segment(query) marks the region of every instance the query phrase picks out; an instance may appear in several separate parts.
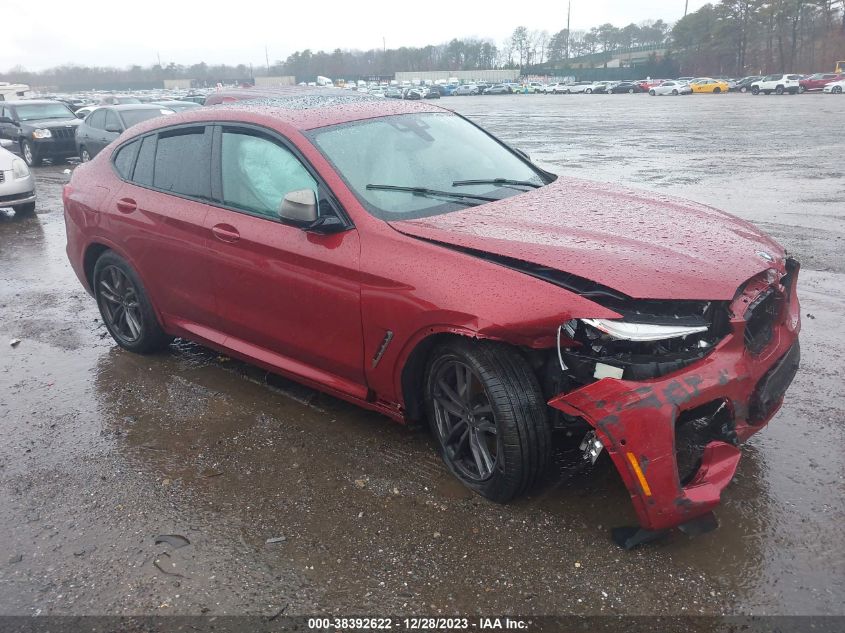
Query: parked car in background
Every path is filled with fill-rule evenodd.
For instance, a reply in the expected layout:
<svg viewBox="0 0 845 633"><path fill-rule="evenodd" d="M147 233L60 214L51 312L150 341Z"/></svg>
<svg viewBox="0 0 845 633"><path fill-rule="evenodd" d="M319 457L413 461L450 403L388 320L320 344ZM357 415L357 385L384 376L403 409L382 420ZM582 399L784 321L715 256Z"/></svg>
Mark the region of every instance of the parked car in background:
<svg viewBox="0 0 845 633"><path fill-rule="evenodd" d="M594 82L582 81L571 83L572 84L567 84L564 92L567 94L578 94L591 93L594 86Z"/></svg>
<svg viewBox="0 0 845 633"><path fill-rule="evenodd" d="M405 87L403 90L402 98L408 100L418 100L423 99L428 90L424 87L418 86L412 86L410 87Z"/></svg>
<svg viewBox="0 0 845 633"><path fill-rule="evenodd" d="M87 162L93 158L105 147L117 138L127 129L143 121L162 116L175 114L175 111L160 105L146 104L128 104L123 105L99 107L88 115L77 129L75 141L77 150L77 154L82 162Z"/></svg>
<svg viewBox="0 0 845 633"><path fill-rule="evenodd" d="M613 87L620 82L612 81L598 81L600 82L595 82L589 87L585 91L585 93L590 94L609 94Z"/></svg>
<svg viewBox="0 0 845 633"><path fill-rule="evenodd" d="M729 92L729 85L725 80L709 78L700 78L693 81L689 84L693 93L704 93L717 94Z"/></svg>
<svg viewBox="0 0 845 633"><path fill-rule="evenodd" d="M844 78L843 75L835 73L816 73L799 80L799 88L800 92L817 91L822 91L825 86L829 83L842 80Z"/></svg>
<svg viewBox="0 0 845 633"><path fill-rule="evenodd" d="M632 94L645 92L645 90L641 87L639 83L631 81L624 81L616 84L609 88L609 92L615 94L621 94L625 93Z"/></svg>
<svg viewBox="0 0 845 633"><path fill-rule="evenodd" d="M63 159L77 155L74 141L75 131L80 122L69 108L61 102L46 100L22 100L0 102L0 137L18 143L23 157L29 167L40 165L44 159Z"/></svg>
<svg viewBox="0 0 845 633"><path fill-rule="evenodd" d="M657 86L652 87L649 91L649 95L656 96L670 95L675 96L687 94L691 94L692 90L688 83L672 80L662 82L662 83Z"/></svg>
<svg viewBox="0 0 845 633"><path fill-rule="evenodd" d="M84 106L79 108L74 112L75 116L79 119L83 119L89 114L99 107L103 107L96 105L90 105L88 106Z"/></svg>
<svg viewBox="0 0 845 633"><path fill-rule="evenodd" d="M478 86L474 84L462 84L456 88L453 92L453 96L472 96L480 94Z"/></svg>
<svg viewBox="0 0 845 633"><path fill-rule="evenodd" d="M397 87L390 87L385 90L384 95L387 98L401 99L403 95L403 91Z"/></svg>
<svg viewBox="0 0 845 633"><path fill-rule="evenodd" d="M149 104L165 107L176 112L180 112L189 109L201 107L199 104L190 101L170 100L165 101L153 101Z"/></svg>
<svg viewBox="0 0 845 633"><path fill-rule="evenodd" d="M822 90L823 93L836 94L842 94L845 87L845 79L832 82L826 84Z"/></svg>
<svg viewBox="0 0 845 633"><path fill-rule="evenodd" d="M107 95L100 98L97 105L114 105L137 104L141 104L142 102L139 98L130 96L125 96Z"/></svg>
<svg viewBox="0 0 845 633"><path fill-rule="evenodd" d="M777 413L799 366L800 307L797 294L799 263L753 225L703 205L653 193L552 175L466 119L428 103L392 103L363 96L340 104L333 94L268 99L260 109L241 103L142 123L74 172L63 194L68 259L82 286L95 297L104 324L118 346L132 353L149 353L166 348L174 336L192 340L400 421L427 421L447 468L470 490L498 503L524 495L546 478L559 442L573 441L578 460L606 456L616 467L633 503L640 525L615 536L627 548L678 526L695 533L717 527L713 513L739 465L742 444Z"/></svg>
<svg viewBox="0 0 845 633"><path fill-rule="evenodd" d="M772 74L752 83L751 88L752 94L757 95L761 93L768 95L772 93L779 94L798 94L800 89L800 75L794 74Z"/></svg>
<svg viewBox="0 0 845 633"><path fill-rule="evenodd" d="M17 215L28 215L35 212L35 203L36 197L34 180L26 163L7 149L0 147L0 207L11 207Z"/></svg>
<svg viewBox="0 0 845 633"><path fill-rule="evenodd" d="M733 91L744 93L750 90L752 83L761 79L761 76L748 76L742 78L735 82L728 90Z"/></svg>
<svg viewBox="0 0 845 633"><path fill-rule="evenodd" d="M542 92L545 94L562 94L566 93L567 89L567 84L560 82L551 83L544 86Z"/></svg>
<svg viewBox="0 0 845 633"><path fill-rule="evenodd" d="M512 94L513 92L512 88L508 85L504 84L496 84L491 86L484 91L484 94L491 95Z"/></svg>
<svg viewBox="0 0 845 633"><path fill-rule="evenodd" d="M441 94L439 90L436 86L426 86L423 98L428 99L441 99Z"/></svg>

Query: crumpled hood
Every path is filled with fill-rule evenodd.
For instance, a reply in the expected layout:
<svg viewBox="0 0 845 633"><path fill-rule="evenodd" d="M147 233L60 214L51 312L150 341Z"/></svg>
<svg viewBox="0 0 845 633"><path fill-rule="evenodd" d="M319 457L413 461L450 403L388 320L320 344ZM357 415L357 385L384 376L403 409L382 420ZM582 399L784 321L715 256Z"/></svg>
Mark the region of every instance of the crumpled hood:
<svg viewBox="0 0 845 633"><path fill-rule="evenodd" d="M748 223L707 206L647 191L637 191L611 185L560 176L556 181L547 186L492 203L427 218L389 222L393 228L408 235L521 260L549 267L597 282L635 298L673 299L731 300L740 284L771 266L783 271L783 248ZM774 262L767 261L765 253L775 258Z"/></svg>

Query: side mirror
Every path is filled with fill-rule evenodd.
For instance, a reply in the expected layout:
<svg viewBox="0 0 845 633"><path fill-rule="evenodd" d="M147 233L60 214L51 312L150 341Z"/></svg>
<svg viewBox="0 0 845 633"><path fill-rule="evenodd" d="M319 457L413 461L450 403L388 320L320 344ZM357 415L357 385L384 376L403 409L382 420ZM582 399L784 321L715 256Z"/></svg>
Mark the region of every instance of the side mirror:
<svg viewBox="0 0 845 633"><path fill-rule="evenodd" d="M76 118L80 119L84 119L86 117L87 113L88 112L76 112L75 114Z"/></svg>
<svg viewBox="0 0 845 633"><path fill-rule="evenodd" d="M107 132L114 133L120 133L123 131L120 127L119 125L111 124L107 124L105 128L106 133Z"/></svg>
<svg viewBox="0 0 845 633"><path fill-rule="evenodd" d="M289 192L284 197L280 206L279 215L282 219L298 225L310 225L317 221L317 202L315 192L310 189L302 189Z"/></svg>

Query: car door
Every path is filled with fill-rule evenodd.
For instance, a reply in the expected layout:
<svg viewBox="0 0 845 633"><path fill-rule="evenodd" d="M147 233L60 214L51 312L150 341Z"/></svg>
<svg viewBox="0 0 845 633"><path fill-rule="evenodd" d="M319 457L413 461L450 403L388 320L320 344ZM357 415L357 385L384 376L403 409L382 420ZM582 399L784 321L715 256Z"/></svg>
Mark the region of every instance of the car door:
<svg viewBox="0 0 845 633"><path fill-rule="evenodd" d="M211 258L205 225L210 195L211 127L204 125L184 126L151 134L117 148L113 161L124 181L112 199L108 215L112 234L123 240L123 247L131 257L152 296L156 306L168 322L201 337L222 343L222 337L214 336L219 326L210 277ZM138 152L131 171L124 167L124 152Z"/></svg>
<svg viewBox="0 0 845 633"><path fill-rule="evenodd" d="M317 190L321 215L342 213L325 186L318 184L315 172L304 164L291 145L274 133L245 126L219 126L216 135L216 190L219 206L210 210L206 224L215 257L211 272L220 309L221 327L231 338L227 346L248 351L249 355L303 376L313 378L359 397L365 397L359 271L359 239L355 228L331 234L320 234L281 222L278 212L285 194L299 189Z"/></svg>

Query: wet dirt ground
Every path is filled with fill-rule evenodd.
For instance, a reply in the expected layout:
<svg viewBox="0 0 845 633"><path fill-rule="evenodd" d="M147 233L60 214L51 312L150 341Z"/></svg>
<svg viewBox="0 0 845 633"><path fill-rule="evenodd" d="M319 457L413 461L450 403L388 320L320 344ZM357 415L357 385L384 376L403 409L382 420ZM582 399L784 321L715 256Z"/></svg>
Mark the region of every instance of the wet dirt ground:
<svg viewBox="0 0 845 633"><path fill-rule="evenodd" d="M441 103L473 118L556 172L656 189L716 205L759 224L801 258L802 366L783 408L769 426L747 443L738 473L718 510L720 529L693 539L675 533L669 541L626 553L610 543L609 529L635 519L625 491L611 466L555 482L530 497L508 506L493 505L467 492L445 472L429 436L187 343L176 343L168 353L142 358L118 349L106 335L93 300L83 291L66 261L61 189L68 164L38 168L38 216L23 219L0 211L0 529L0 614L199 614L417 613L624 614L845 614L845 472L842 389L845 360L845 204L840 120L845 101L835 96L759 97L744 96L523 96L443 99ZM182 535L184 541L155 542L158 535Z"/></svg>

